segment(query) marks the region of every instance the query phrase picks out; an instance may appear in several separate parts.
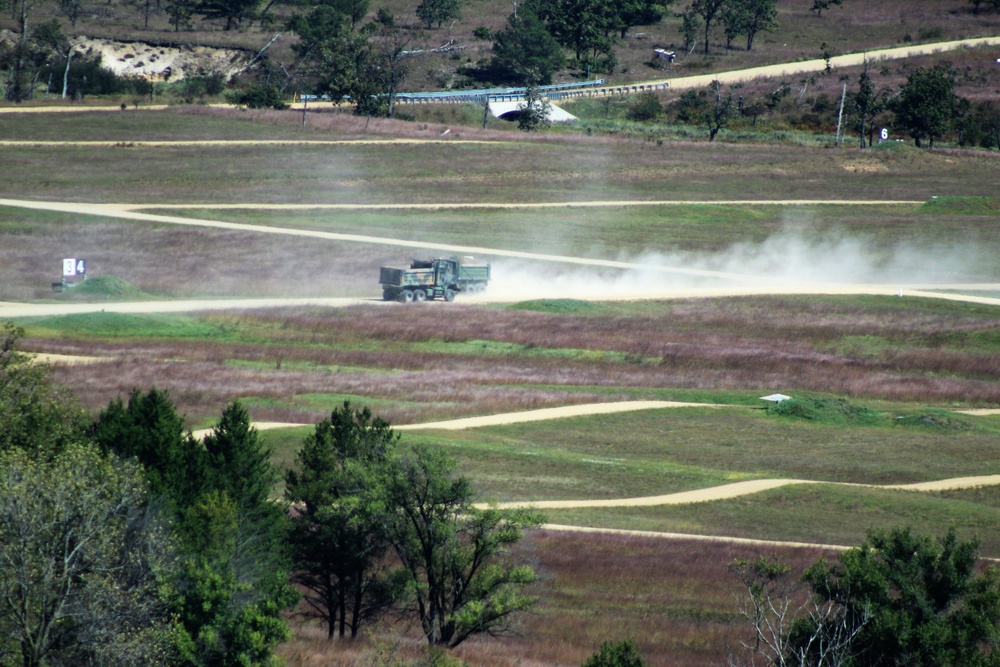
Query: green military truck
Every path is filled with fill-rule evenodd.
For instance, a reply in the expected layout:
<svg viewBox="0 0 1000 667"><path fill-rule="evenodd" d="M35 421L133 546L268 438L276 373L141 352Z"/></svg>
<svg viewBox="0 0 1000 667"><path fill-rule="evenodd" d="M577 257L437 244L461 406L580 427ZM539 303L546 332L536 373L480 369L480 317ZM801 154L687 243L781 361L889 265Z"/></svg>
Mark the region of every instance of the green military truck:
<svg viewBox="0 0 1000 667"><path fill-rule="evenodd" d="M380 267L380 280L383 290L383 299L387 301L395 300L404 303L425 301L439 298L449 302L454 300L456 293L479 293L486 289L490 276L490 265L486 263L479 263L470 257L452 257L447 259L413 260L409 268Z"/></svg>

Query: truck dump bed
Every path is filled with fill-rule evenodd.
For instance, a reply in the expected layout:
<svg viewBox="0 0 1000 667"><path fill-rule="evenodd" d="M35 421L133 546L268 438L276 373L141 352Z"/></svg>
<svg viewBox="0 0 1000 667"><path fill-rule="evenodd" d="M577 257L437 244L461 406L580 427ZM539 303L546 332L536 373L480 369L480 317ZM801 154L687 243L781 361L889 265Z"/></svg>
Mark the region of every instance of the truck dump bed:
<svg viewBox="0 0 1000 667"><path fill-rule="evenodd" d="M384 286L400 287L415 286L433 286L435 282L434 269L430 268L412 269L406 269L390 267L380 267L380 283Z"/></svg>

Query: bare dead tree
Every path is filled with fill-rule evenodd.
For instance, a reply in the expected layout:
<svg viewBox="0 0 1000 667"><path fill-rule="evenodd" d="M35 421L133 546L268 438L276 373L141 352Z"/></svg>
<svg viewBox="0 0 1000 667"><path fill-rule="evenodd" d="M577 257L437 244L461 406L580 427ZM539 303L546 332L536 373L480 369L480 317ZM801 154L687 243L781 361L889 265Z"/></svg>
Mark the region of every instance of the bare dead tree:
<svg viewBox="0 0 1000 667"><path fill-rule="evenodd" d="M805 593L800 580L792 575L791 568L777 559L762 556L753 561L737 559L729 567L745 587L747 595L741 598L739 613L753 628L753 640L741 642L741 652L728 657L728 667L839 667L853 655L853 643L869 620L867 611L860 619L848 617L846 609L834 603L821 601ZM792 642L793 628L797 631Z"/></svg>

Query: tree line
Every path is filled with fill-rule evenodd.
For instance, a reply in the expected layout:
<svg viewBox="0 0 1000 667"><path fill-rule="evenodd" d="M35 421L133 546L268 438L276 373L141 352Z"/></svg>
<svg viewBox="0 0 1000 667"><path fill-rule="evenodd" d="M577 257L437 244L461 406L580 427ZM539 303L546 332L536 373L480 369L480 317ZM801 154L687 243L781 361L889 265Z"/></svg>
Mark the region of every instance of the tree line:
<svg viewBox="0 0 1000 667"><path fill-rule="evenodd" d="M905 81L896 91L887 86L879 87L871 70L872 62L865 63L852 90L845 87L843 98L843 137L853 131L860 149L874 145L881 127L885 127L895 135L900 132L912 139L917 147L934 146L936 141L950 136L958 145L991 149L1000 147L1000 105L992 100L971 101L957 94L956 89L960 73L946 63L934 66L912 68ZM786 83L757 99L742 95L742 84L724 86L716 80L706 89L685 91L668 109L653 92L640 94L627 105L626 118L640 122L655 122L665 115L680 123L705 127L711 142L723 130L739 121L756 127L758 115L781 112L791 120L796 115L786 107L794 88ZM818 129L837 124L838 106L833 104L824 96L820 96L809 111L801 115L801 121ZM810 80L804 80L800 94L808 87Z"/></svg>
<svg viewBox="0 0 1000 667"><path fill-rule="evenodd" d="M510 555L511 548L543 518L529 510L479 509L472 504L475 492L468 480L456 473L455 462L440 451L404 445L387 422L344 402L305 439L294 469L286 473L284 499L271 497L280 476L239 401L226 405L216 426L200 443L187 433L166 392L154 388L112 401L94 420L87 417L70 394L50 381L49 369L16 350L24 331L7 323L0 344L0 663L35 667L64 664L220 666L278 665L275 648L290 637L287 619L294 609L323 622L330 636L353 637L390 613L416 618L429 645L452 648L477 634L503 635L517 615L535 602L524 590L535 578L533 570Z"/></svg>

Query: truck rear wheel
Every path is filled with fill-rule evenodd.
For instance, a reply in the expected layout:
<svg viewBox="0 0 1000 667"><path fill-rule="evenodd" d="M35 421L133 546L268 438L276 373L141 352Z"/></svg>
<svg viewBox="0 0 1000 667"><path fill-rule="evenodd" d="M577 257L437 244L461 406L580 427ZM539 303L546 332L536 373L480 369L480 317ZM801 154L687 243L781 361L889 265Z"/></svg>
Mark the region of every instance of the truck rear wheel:
<svg viewBox="0 0 1000 667"><path fill-rule="evenodd" d="M413 297L414 301L419 302L423 302L426 300L427 296L426 292L422 289L418 289L413 291Z"/></svg>
<svg viewBox="0 0 1000 667"><path fill-rule="evenodd" d="M413 301L414 297L413 291L409 290L403 290L398 296L398 300L402 303L409 303Z"/></svg>
<svg viewBox="0 0 1000 667"><path fill-rule="evenodd" d="M456 292L449 288L444 291L444 299L446 302L450 302L454 301Z"/></svg>

